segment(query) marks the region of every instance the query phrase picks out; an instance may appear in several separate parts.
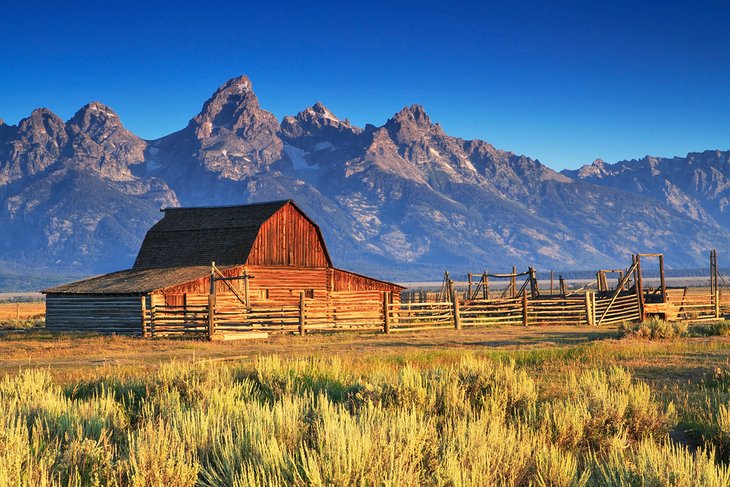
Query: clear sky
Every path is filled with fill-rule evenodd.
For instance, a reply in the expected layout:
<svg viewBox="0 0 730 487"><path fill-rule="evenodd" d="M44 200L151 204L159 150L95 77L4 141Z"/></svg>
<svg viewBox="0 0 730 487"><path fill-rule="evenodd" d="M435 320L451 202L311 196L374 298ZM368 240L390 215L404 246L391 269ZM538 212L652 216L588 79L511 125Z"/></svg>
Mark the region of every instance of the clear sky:
<svg viewBox="0 0 730 487"><path fill-rule="evenodd" d="M404 106L418 102L450 135L484 139L500 148L534 157L556 169L576 167L600 157L609 162L651 155L670 156L708 149L730 150L730 1L629 1L413 2L344 1L326 2L181 2L105 1L3 2L0 12L0 118L13 125L37 107L48 107L66 120L87 101L98 100L118 111L125 126L142 138L153 139L184 127L218 86L236 75L249 74L262 106L280 119L320 100L341 118L348 117L355 125L381 124Z"/></svg>

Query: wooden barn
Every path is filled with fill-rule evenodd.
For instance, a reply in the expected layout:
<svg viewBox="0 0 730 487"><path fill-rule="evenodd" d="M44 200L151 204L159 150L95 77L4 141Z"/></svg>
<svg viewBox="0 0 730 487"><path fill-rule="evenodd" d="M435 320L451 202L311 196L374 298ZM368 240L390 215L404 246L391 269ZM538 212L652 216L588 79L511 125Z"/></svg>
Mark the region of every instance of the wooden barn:
<svg viewBox="0 0 730 487"><path fill-rule="evenodd" d="M340 321L348 314L347 307L357 304L371 303L375 314L383 300L399 303L402 286L368 277L334 267L319 228L292 200L237 206L163 209L164 217L148 231L132 269L95 277L45 290L48 329L87 330L120 333L139 333L156 324L162 326L161 312L166 311L165 323L194 327L199 325L201 312L209 303L211 294L221 315L244 327L252 309L279 310L281 325L290 324L291 320L283 319L306 299L314 318L336 320L338 305ZM359 312L350 315L366 316Z"/></svg>

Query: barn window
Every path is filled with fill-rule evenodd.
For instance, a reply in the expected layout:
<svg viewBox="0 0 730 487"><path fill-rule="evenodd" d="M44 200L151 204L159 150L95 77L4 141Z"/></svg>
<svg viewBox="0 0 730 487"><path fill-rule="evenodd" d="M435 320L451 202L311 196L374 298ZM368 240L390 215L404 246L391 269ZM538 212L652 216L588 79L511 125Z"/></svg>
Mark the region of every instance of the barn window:
<svg viewBox="0 0 730 487"><path fill-rule="evenodd" d="M309 289L305 291L305 297L312 299L314 298L314 289Z"/></svg>

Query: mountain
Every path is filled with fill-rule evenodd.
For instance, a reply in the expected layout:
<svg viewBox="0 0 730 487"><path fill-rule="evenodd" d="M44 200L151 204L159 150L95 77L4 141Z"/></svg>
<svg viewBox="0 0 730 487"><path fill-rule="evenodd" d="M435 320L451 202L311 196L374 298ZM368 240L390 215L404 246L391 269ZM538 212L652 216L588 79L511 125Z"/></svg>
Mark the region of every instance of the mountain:
<svg viewBox="0 0 730 487"><path fill-rule="evenodd" d="M319 102L281 121L261 107L249 79L243 75L222 85L182 130L156 140L144 141L125 129L115 112L98 102L85 106L66 123L47 109L36 110L16 126L0 125L0 223L11 230L0 235L0 261L67 272L99 272L129 266L147 228L159 218L162 206L231 204L292 198L321 225L335 264L390 279L436 279L445 268L460 271L504 270L516 264L568 270L626 267L633 252L663 252L674 268L705 266L705 249L730 250L730 221L726 218L728 153L705 153L686 159L632 161L611 166L597 162L578 171L557 172L528 157L501 150L481 140L466 140L448 135L418 104L405 107L381 126L355 127Z"/></svg>
<svg viewBox="0 0 730 487"><path fill-rule="evenodd" d="M157 220L159 207L179 204L176 196L161 179L135 177L132 172L134 168L145 164L144 151L147 143L132 134L123 127L117 114L101 103L91 103L81 108L67 123L47 109L38 109L16 126L0 125L0 220L3 230L0 234L0 260L24 265L32 269L44 268L56 271L101 272L127 266L133 259L146 229Z"/></svg>
<svg viewBox="0 0 730 487"><path fill-rule="evenodd" d="M700 153L690 153L685 157L662 158L647 156L639 160L623 161L613 164L606 164L600 159L575 171L563 171L564 174L572 178L611 188L621 188L641 196L658 200L695 221L708 224L718 224L725 228L730 228L730 151L707 151Z"/></svg>

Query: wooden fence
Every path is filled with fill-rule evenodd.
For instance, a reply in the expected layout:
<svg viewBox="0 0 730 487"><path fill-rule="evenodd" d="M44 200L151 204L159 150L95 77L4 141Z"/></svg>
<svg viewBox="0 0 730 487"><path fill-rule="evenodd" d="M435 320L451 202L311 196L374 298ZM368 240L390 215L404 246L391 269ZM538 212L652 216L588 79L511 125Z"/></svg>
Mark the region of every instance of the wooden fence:
<svg viewBox="0 0 730 487"><path fill-rule="evenodd" d="M333 330L382 330L387 333L414 330L510 325L614 325L622 322L639 320L640 315L637 294L625 292L617 296L599 296L591 290L582 295L530 298L526 295L514 298L483 300L468 300L406 303L394 302L389 294L376 291L365 292L331 292L328 298L308 298L301 294L298 305L268 301L253 302L246 308L235 296L219 295L210 303L208 295L190 296L184 306L170 306L152 298L145 314L144 333L149 336L169 335L190 333L211 335L216 332L256 331L305 333L309 331ZM685 296L686 309L698 313L714 312L714 306L705 295L705 301Z"/></svg>

